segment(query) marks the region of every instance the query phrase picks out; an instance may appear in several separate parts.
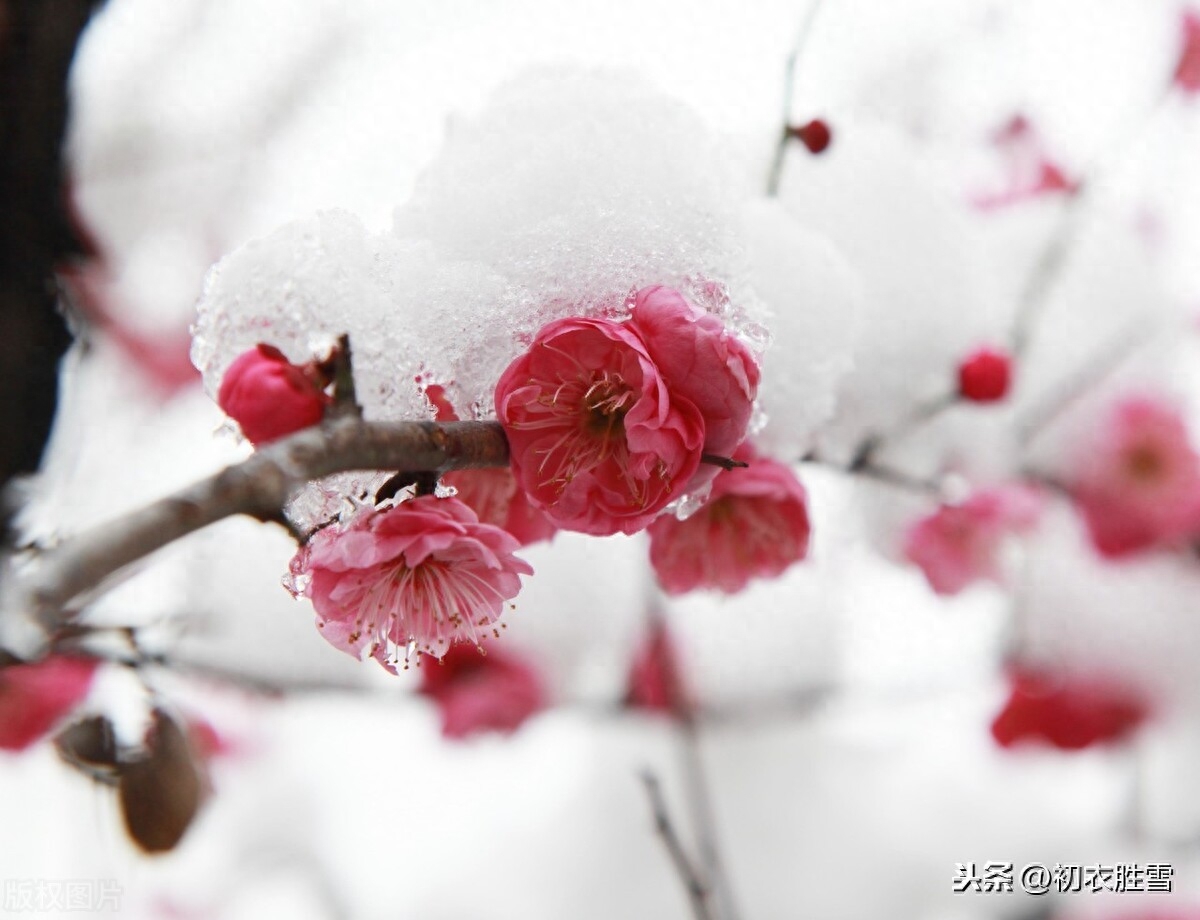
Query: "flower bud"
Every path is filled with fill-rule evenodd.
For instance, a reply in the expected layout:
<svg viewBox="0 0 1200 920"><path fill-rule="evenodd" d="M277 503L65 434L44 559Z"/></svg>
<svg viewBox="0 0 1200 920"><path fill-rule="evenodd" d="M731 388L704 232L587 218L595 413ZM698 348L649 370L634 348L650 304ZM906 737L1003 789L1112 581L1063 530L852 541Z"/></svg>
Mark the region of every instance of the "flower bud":
<svg viewBox="0 0 1200 920"><path fill-rule="evenodd" d="M321 422L329 399L313 378L301 367L291 364L277 348L264 344L260 344L241 355L230 365L222 380L217 401L222 410L237 422L246 438L256 445L262 445Z"/></svg>

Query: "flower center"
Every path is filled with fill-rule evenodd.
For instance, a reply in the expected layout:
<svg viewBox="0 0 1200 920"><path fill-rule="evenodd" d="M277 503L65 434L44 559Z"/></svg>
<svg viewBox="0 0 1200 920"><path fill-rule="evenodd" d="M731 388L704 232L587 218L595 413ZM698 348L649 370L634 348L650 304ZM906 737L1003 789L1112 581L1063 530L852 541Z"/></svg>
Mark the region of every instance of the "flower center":
<svg viewBox="0 0 1200 920"><path fill-rule="evenodd" d="M1164 459L1161 454L1153 445L1143 444L1135 447L1126 454L1126 467L1131 477L1140 482L1149 482L1160 478L1165 469Z"/></svg>
<svg viewBox="0 0 1200 920"><path fill-rule="evenodd" d="M635 400L635 395L619 375L606 372L583 393L581 411L583 429L592 436L607 440L617 434L623 436L624 430L623 420Z"/></svg>

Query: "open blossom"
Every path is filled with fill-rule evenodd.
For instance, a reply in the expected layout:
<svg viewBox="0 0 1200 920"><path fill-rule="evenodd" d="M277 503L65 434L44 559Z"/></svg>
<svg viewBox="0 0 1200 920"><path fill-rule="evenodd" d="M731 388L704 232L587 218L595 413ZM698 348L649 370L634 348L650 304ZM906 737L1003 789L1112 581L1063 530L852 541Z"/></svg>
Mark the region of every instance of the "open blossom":
<svg viewBox="0 0 1200 920"><path fill-rule="evenodd" d="M945 505L911 525L905 536L903 550L905 558L921 568L934 591L943 595L954 595L978 580L1000 580L1000 556L1004 540L1011 535L1026 532L1036 524L1041 508L1041 498L1034 490L1018 485L979 491L962 503Z"/></svg>
<svg viewBox="0 0 1200 920"><path fill-rule="evenodd" d="M1177 409L1153 398L1135 397L1117 404L1093 439L1079 453L1071 491L1085 519L1093 544L1104 556L1117 557L1158 545L1180 541L1200 532L1200 459L1190 443L1186 424Z"/></svg>
<svg viewBox="0 0 1200 920"><path fill-rule="evenodd" d="M512 732L547 705L546 691L537 670L522 658L493 644L485 652L471 645L459 642L452 645L439 662L426 661L422 664L420 693L434 701L441 715L443 736L458 739L486 731Z"/></svg>
<svg viewBox="0 0 1200 920"><path fill-rule="evenodd" d="M237 357L225 373L218 392L218 403L222 410L237 422L246 438L256 445L268 443L320 422L329 401L325 393L304 369L288 362L282 352L272 346L261 344Z"/></svg>
<svg viewBox="0 0 1200 920"><path fill-rule="evenodd" d="M699 409L688 399L673 392L632 324L597 319L569 318L550 323L540 331L529 348L506 369L495 387L496 410L510 444L512 468L527 496L559 527L596 535L632 533L644 528L667 504L680 495L697 470L705 440L705 424Z"/></svg>
<svg viewBox="0 0 1200 920"><path fill-rule="evenodd" d="M730 333L718 318L694 306L679 292L660 285L641 289L635 293L631 322L645 343L647 351L665 380L673 398L683 397L693 403L700 412L705 424L704 452L729 458L745 438L760 378L759 367L746 345Z"/></svg>
<svg viewBox="0 0 1200 920"><path fill-rule="evenodd" d="M0 670L0 750L22 751L42 737L83 701L89 691L96 668L95 660L66 656L56 656L34 663L9 666Z"/></svg>
<svg viewBox="0 0 1200 920"><path fill-rule="evenodd" d="M441 482L456 489L456 497L472 508L482 522L498 526L512 534L522 546L552 538L557 529L551 520L541 511L532 505L523 490L519 488L511 468L452 471L441 477ZM459 417L445 394L444 388L437 384L426 387L425 394L436 411L436 421L456 421Z"/></svg>
<svg viewBox="0 0 1200 920"><path fill-rule="evenodd" d="M991 729L994 739L1007 748L1021 741L1039 741L1064 750L1078 750L1097 743L1119 741L1131 734L1149 716L1149 706L1144 696L1124 684L1099 676L1078 676L1052 673L1026 668L1016 668L1009 672L1010 696L994 721Z"/></svg>
<svg viewBox="0 0 1200 920"><path fill-rule="evenodd" d="M416 649L440 659L456 639L478 644L481 634L500 617L505 603L520 591L520 574L532 574L531 566L512 554L517 547L516 539L496 526L482 523L468 506L456 499L421 496L386 509L364 511L345 528L330 527L317 532L292 560L291 569L297 590L311 598L323 636L333 645L359 658L369 654L393 673L398 651L413 643Z"/></svg>
<svg viewBox="0 0 1200 920"><path fill-rule="evenodd" d="M775 578L807 555L810 533L806 491L789 466L757 455L745 444L733 456L750 465L718 473L709 498L703 506L684 521L664 515L649 527L651 562L661 587L669 594L681 594L701 587L734 593L744 589L752 578Z"/></svg>

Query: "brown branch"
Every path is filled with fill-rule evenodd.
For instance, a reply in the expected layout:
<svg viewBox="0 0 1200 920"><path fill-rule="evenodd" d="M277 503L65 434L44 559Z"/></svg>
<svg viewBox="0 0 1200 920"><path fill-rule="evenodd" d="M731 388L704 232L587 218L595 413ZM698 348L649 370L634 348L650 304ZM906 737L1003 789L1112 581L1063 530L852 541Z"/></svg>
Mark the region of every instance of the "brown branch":
<svg viewBox="0 0 1200 920"><path fill-rule="evenodd" d="M83 593L99 586L105 579L157 549L221 519L244 513L262 520L278 520L289 497L307 482L337 473L362 470L446 471L454 469L500 467L509 464L508 446L501 426L495 422L367 422L345 415L296 434L260 450L246 460L144 508L72 538L33 557L24 569L4 581L0 604L0 617L24 616L35 621L48 636L71 619L67 604Z"/></svg>
<svg viewBox="0 0 1200 920"><path fill-rule="evenodd" d="M656 830L663 842L688 896L693 915L699 920L715 920L708 902L710 891L692 864L685 851L668 813L657 776L647 769L640 774L649 799Z"/></svg>

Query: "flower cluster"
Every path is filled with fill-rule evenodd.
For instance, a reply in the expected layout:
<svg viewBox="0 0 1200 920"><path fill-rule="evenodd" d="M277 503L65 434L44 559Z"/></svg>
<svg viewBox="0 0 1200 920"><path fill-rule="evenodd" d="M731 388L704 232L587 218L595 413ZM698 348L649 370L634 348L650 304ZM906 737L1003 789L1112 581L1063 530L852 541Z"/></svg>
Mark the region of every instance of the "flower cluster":
<svg viewBox="0 0 1200 920"><path fill-rule="evenodd" d="M596 535L638 532L652 522L666 505L712 480L717 469L701 468L702 455L731 456L745 436L759 380L759 367L747 347L727 331L719 319L697 308L676 290L656 285L635 293L631 318L625 322L587 318L565 318L542 327L529 348L506 369L495 388L496 413L508 436L516 479L528 497L558 527Z"/></svg>

